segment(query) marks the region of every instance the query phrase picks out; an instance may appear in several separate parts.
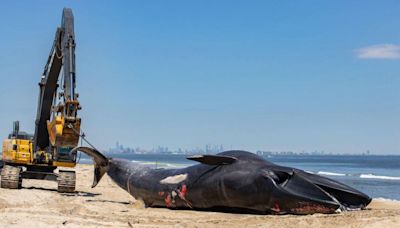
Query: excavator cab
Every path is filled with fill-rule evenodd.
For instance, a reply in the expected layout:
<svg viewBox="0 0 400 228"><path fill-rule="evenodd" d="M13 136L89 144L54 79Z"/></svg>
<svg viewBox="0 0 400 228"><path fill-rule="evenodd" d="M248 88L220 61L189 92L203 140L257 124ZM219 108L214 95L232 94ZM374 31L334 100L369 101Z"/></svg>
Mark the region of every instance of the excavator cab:
<svg viewBox="0 0 400 228"><path fill-rule="evenodd" d="M3 141L2 150L2 159L5 161L12 161L18 164L24 164L32 162L32 140L33 136L25 132L19 132L19 121L15 121L13 124L13 130L8 136L8 138Z"/></svg>

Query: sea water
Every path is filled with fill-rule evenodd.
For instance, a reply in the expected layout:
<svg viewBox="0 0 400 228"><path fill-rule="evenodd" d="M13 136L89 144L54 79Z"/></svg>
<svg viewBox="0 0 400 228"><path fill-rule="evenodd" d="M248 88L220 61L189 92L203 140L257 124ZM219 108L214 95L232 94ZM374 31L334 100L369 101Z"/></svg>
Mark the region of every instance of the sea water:
<svg viewBox="0 0 400 228"><path fill-rule="evenodd" d="M371 155L367 156L347 155L295 155L291 156L272 156L264 157L265 159L280 165L298 168L306 171L328 177L339 181L355 188L367 194L373 198L381 198L395 200L400 200L400 156L377 156ZM135 162L148 165L157 168L182 168L197 163L186 159L186 155L145 154L111 154L107 156L122 158ZM91 160L86 157L82 157L81 162L86 163Z"/></svg>

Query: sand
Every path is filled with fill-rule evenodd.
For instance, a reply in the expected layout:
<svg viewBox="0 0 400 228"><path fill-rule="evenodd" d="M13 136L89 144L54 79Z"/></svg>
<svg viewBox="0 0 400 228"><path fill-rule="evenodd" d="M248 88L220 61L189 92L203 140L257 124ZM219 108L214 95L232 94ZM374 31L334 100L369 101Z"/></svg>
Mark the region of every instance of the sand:
<svg viewBox="0 0 400 228"><path fill-rule="evenodd" d="M161 208L145 208L141 202L137 201L126 192L114 184L109 177L105 176L96 188L91 188L93 169L92 165L77 165L77 192L73 194L59 194L56 190L56 183L50 181L24 180L22 190L16 190L0 189L0 227L160 227L164 226L185 227L308 227L398 227L400 223L400 202L374 199L366 210L327 215L319 214L301 216L287 215L280 216L272 215L256 215L190 211L191 210L172 210Z"/></svg>

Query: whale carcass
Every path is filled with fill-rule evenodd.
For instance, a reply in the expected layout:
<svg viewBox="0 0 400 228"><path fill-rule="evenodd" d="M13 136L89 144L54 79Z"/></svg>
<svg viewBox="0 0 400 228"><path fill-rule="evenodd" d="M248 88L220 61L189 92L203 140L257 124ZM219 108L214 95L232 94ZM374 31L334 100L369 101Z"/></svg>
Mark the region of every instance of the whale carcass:
<svg viewBox="0 0 400 228"><path fill-rule="evenodd" d="M94 149L83 147L77 147L72 152L81 151L91 156L95 163L95 172L93 186L94 188L106 172L113 181L137 199L143 200L144 204L149 207L165 207L177 209L188 209L218 211L241 213L272 214L299 214L332 213L344 210L364 209L370 202L371 198L365 194L353 188L331 179L293 168L276 165L252 153L243 151L228 151L213 155L203 155L187 157L200 163L181 169L155 169L126 160L106 157Z"/></svg>

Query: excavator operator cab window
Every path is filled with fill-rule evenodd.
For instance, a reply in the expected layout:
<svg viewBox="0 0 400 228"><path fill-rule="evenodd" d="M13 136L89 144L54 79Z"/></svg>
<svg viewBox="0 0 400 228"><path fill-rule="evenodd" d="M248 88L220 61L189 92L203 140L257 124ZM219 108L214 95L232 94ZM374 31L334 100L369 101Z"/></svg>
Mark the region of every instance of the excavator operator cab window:
<svg viewBox="0 0 400 228"><path fill-rule="evenodd" d="M69 152L73 149L72 148L66 147L61 147L59 148L58 148L56 160L58 161L71 162L75 162L76 160L76 154L72 154Z"/></svg>
<svg viewBox="0 0 400 228"><path fill-rule="evenodd" d="M9 134L8 139L16 139L27 140L31 140L33 139L33 135L29 134L25 132L18 132L18 134L13 133Z"/></svg>

